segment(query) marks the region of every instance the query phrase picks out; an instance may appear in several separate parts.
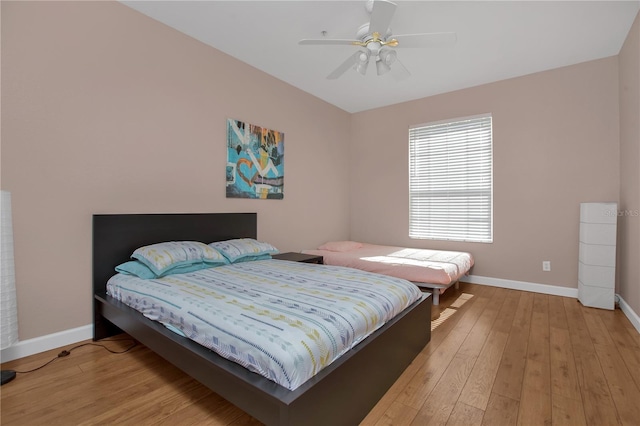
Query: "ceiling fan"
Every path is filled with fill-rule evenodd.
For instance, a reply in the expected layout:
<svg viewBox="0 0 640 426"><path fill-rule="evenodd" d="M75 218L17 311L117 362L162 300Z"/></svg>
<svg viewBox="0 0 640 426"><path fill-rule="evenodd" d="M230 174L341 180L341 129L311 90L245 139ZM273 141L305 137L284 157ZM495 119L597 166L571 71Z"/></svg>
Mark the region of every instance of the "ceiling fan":
<svg viewBox="0 0 640 426"><path fill-rule="evenodd" d="M372 59L375 61L377 74L382 75L388 72L399 81L410 76L410 72L406 68L397 58L396 48L418 48L436 46L451 45L455 43L457 39L456 33L452 32L427 33L400 35L392 35L390 27L397 5L389 0L368 0L365 6L371 17L369 21L358 28L355 40L345 39L304 39L299 41L299 45L349 45L358 46L359 49L328 75L326 79L336 79L352 68L364 76Z"/></svg>

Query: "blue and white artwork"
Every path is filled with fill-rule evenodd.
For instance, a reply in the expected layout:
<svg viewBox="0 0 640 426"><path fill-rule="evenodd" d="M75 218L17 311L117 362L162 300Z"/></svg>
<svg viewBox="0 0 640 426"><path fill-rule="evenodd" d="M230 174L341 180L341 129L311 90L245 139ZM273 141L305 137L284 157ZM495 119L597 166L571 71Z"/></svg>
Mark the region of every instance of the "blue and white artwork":
<svg viewBox="0 0 640 426"><path fill-rule="evenodd" d="M226 198L283 199L284 175L284 133L264 128L233 119L227 119L227 155L226 178Z"/></svg>

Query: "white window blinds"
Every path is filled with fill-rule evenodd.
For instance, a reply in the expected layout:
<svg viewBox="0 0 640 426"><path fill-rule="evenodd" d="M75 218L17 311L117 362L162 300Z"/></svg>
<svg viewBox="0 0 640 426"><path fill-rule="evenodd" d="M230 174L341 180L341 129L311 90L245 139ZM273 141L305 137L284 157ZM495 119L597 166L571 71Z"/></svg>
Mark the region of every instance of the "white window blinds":
<svg viewBox="0 0 640 426"><path fill-rule="evenodd" d="M414 238L484 242L492 242L492 118L489 114L410 127L409 132L409 188L410 210L409 237Z"/></svg>

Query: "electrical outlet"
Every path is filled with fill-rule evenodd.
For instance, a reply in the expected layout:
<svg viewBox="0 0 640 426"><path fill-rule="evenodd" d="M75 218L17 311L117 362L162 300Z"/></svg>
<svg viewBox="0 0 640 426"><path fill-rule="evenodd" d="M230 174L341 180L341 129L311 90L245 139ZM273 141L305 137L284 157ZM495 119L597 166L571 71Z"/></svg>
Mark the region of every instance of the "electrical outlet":
<svg viewBox="0 0 640 426"><path fill-rule="evenodd" d="M543 271L551 271L551 262L549 261L543 261L542 263L542 267Z"/></svg>

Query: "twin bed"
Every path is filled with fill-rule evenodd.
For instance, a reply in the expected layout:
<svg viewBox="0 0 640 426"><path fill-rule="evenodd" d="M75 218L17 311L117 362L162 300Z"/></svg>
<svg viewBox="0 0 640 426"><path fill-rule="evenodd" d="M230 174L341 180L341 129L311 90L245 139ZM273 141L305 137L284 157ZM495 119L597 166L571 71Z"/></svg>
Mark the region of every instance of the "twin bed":
<svg viewBox="0 0 640 426"><path fill-rule="evenodd" d="M134 250L144 246L170 241L196 241L207 243L257 237L257 219L255 213L221 213L217 214L159 214L93 215L94 340L98 340L124 331L241 409L268 425L330 424L335 425L353 425L361 421L430 339L431 300L406 281L339 267L312 265L272 259L242 262L155 279L144 280L115 273L114 268L129 259ZM186 298L178 302L168 297L181 292ZM354 301L353 307L336 303L337 299ZM370 314L362 324L355 320L366 312ZM329 343L319 342L321 334L329 337ZM233 337L231 341L220 341L221 335ZM269 340L277 342L272 349L265 345ZM206 293L218 302L203 299ZM229 308L240 316L231 318ZM294 336L290 341L283 338L284 334ZM173 311L171 306L180 306L181 310ZM294 346L298 341L303 343L303 348Z"/></svg>
<svg viewBox="0 0 640 426"><path fill-rule="evenodd" d="M420 249L369 244L352 241L335 241L326 243L314 250L306 250L302 253L322 256L325 264L349 267L371 272L402 278L412 282L421 287L431 288L434 306L439 304L439 295L452 285L457 286L460 278L469 272L474 263L474 259L469 253L463 252Z"/></svg>

